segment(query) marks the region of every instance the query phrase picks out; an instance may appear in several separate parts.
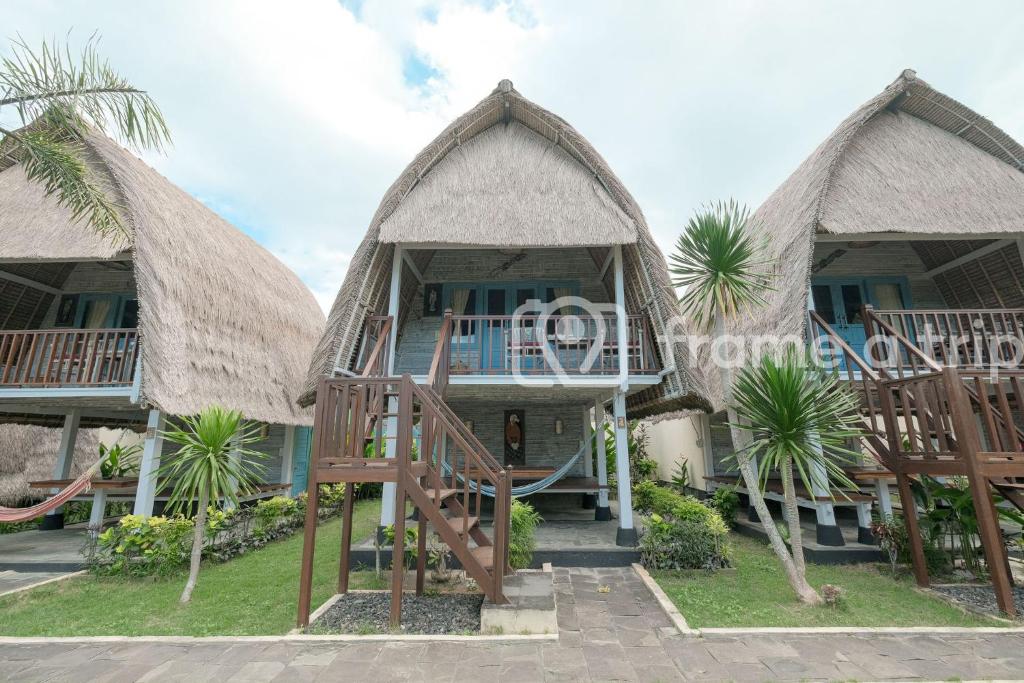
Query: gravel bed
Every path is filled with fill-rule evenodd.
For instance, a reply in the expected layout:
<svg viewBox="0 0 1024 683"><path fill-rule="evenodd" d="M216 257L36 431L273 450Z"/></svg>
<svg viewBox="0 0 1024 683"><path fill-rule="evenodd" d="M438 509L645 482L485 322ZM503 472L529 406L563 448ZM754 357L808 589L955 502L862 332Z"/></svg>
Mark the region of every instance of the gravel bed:
<svg viewBox="0 0 1024 683"><path fill-rule="evenodd" d="M966 607L996 616L1006 617L999 611L993 587L989 585L933 585L932 590L950 598ZM1016 586L1013 590L1015 603L1020 611L1024 611L1024 587Z"/></svg>
<svg viewBox="0 0 1024 683"><path fill-rule="evenodd" d="M448 634L477 633L480 629L480 611L484 596L480 594L446 594L417 596L406 593L403 597L401 630L405 633L436 634ZM380 592L354 592L344 595L311 625L311 631L318 633L383 633L389 631L390 591Z"/></svg>

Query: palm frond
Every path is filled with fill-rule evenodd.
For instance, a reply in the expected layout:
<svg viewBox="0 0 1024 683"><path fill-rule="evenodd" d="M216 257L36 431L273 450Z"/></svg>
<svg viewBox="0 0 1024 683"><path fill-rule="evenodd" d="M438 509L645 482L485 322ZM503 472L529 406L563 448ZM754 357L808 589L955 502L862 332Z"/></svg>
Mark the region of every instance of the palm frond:
<svg viewBox="0 0 1024 683"><path fill-rule="evenodd" d="M117 205L112 199L108 188L101 186L85 161L81 143L71 139L62 139L54 134L51 129L41 127L16 133L0 129L7 136L4 140L7 155L20 162L29 180L41 184L46 195L56 195L59 203L69 209L75 221L85 219L100 235L123 239L127 233Z"/></svg>
<svg viewBox="0 0 1024 683"><path fill-rule="evenodd" d="M182 418L182 426L162 433L165 438L180 446L170 462L159 469L158 476L171 480L173 485L169 503L171 509L180 510L200 498L200 493L206 491L210 501L224 500L237 505L239 494L255 491L256 484L266 469L259 461L267 458L266 454L246 447L261 440L258 425L244 421L240 413L217 406L211 406L197 415Z"/></svg>
<svg viewBox="0 0 1024 683"><path fill-rule="evenodd" d="M792 459L793 468L808 489L820 488L828 491L834 486L856 488L841 466L860 455L847 445L864 435L859 423L859 400L836 376L817 365L810 354L800 352L795 345L789 345L778 358L765 354L757 364L740 370L735 383L733 398L739 423L732 426L751 432L752 438L746 450L758 458L762 484L771 471L780 469L784 461Z"/></svg>
<svg viewBox="0 0 1024 683"><path fill-rule="evenodd" d="M762 293L771 289L772 273L764 256L764 248L747 231L749 211L733 200L717 203L698 212L688 223L668 261L674 287L686 288L681 301L681 312L690 316L700 328L709 329L714 325L715 315L733 317L748 309L766 304Z"/></svg>
<svg viewBox="0 0 1024 683"><path fill-rule="evenodd" d="M109 62L100 56L96 48L98 40L94 34L86 43L77 57L66 47L44 41L37 51L19 37L13 43L10 55L0 59L0 107L14 106L24 126L45 115L48 124L63 132L80 138L90 126L108 133L137 149L159 149L170 142L170 134L163 116L155 102L146 92L133 86L110 66Z"/></svg>

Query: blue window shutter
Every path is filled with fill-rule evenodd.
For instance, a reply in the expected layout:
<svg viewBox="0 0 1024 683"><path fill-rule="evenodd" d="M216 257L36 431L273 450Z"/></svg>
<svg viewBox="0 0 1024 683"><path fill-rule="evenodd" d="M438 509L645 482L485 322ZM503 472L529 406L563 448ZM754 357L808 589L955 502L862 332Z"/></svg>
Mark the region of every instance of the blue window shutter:
<svg viewBox="0 0 1024 683"><path fill-rule="evenodd" d="M293 457L292 486L291 495L296 496L307 490L308 483L308 470L312 438L312 427L297 427L295 435L295 447Z"/></svg>

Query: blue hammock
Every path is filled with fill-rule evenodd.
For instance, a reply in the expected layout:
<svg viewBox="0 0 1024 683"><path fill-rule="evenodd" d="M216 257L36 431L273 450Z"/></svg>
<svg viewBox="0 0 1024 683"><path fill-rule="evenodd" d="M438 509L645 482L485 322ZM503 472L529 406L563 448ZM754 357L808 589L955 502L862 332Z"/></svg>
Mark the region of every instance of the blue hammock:
<svg viewBox="0 0 1024 683"><path fill-rule="evenodd" d="M578 452L557 470L542 479L519 486L513 486L510 491L513 498L522 497L536 493L549 487L567 475L570 470L576 465L584 454L590 452L594 434L585 442ZM481 484L479 488L482 494L489 497L495 497L495 487L488 484ZM453 471L451 465L446 461L442 461L442 468L446 477L450 477ZM472 493L477 493L477 484L471 480L468 487ZM460 482L464 482L463 477L456 472L456 476Z"/></svg>

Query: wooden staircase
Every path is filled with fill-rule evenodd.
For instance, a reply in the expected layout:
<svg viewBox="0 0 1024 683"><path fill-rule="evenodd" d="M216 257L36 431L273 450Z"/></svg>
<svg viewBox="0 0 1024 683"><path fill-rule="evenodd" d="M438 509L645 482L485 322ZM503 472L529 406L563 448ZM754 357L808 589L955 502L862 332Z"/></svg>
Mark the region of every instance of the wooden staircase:
<svg viewBox="0 0 1024 683"><path fill-rule="evenodd" d="M446 366L436 358L429 385L418 385L409 374L398 377L376 375L384 369L383 353L391 327L388 323L377 336L360 377L324 379L318 387L311 459L298 610L298 626L308 627L320 483L345 482L338 593L348 591L354 482L395 482L396 488L391 613L392 627L400 626L405 549L406 502L411 501L417 511L416 593L423 593L429 531L436 533L493 603L505 603L503 579L511 570L508 564L508 539L511 502L511 477L443 400L436 388L445 386L437 376ZM479 526L483 512L483 488L494 487L492 536Z"/></svg>
<svg viewBox="0 0 1024 683"><path fill-rule="evenodd" d="M836 363L861 398L864 432L862 441L867 452L896 476L918 584L926 587L929 582L910 480L923 475L967 477L979 523L979 533L1000 608L1009 615L1017 613L1012 594L1012 580L994 498L999 497L1024 511L1024 432L1020 407L1024 368L944 365L925 352L892 323L890 316L876 314L869 306L862 310L867 340L875 340L869 360L860 356L814 311L809 312L809 330L818 348L831 350ZM946 348L941 359L957 357Z"/></svg>

